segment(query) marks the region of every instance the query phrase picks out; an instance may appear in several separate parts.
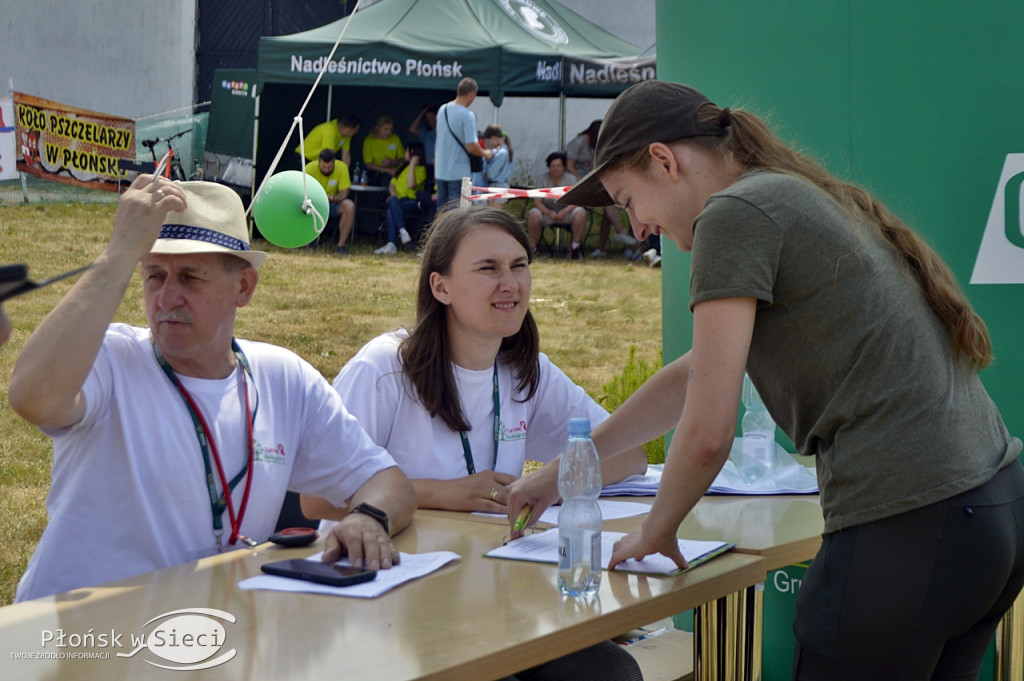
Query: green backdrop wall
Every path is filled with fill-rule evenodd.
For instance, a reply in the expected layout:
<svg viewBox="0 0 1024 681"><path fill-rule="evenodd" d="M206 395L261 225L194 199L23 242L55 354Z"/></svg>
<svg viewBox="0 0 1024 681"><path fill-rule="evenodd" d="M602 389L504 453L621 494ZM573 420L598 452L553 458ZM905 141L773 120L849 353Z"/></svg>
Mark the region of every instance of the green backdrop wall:
<svg viewBox="0 0 1024 681"><path fill-rule="evenodd" d="M1007 2L953 2L946 0L798 0L751 2L732 0L656 0L658 77L688 83L707 93L718 105L747 108L767 118L785 140L815 156L834 172L873 191L926 238L947 261L991 332L996 360L982 377L1013 434L1024 437L1024 239L1020 192L1024 177L1024 89L1020 81L1024 56L1019 48L1024 30L1024 4ZM775 573L765 586L764 681L790 679L793 604L804 566L794 566ZM667 363L690 348L693 321L688 310L690 259L668 242L663 243L663 356ZM991 648L980 678L992 679ZM780 590L775 584L780 573L792 588Z"/></svg>
<svg viewBox="0 0 1024 681"><path fill-rule="evenodd" d="M742 2L735 0L657 0L658 73L661 78L691 83L721 106L745 107L767 117L785 140L817 156L831 171L871 189L929 241L950 265L970 299L990 327L996 360L982 376L1013 434L1024 435L1024 254L1019 195L1024 164L1024 89L1021 85L1024 4L1008 2L958 2L931 0L863 0ZM693 328L688 308L689 258L667 242L663 261L664 355L666 363L688 349ZM987 257L977 263L987 225ZM1004 203L1003 186L1012 189Z"/></svg>

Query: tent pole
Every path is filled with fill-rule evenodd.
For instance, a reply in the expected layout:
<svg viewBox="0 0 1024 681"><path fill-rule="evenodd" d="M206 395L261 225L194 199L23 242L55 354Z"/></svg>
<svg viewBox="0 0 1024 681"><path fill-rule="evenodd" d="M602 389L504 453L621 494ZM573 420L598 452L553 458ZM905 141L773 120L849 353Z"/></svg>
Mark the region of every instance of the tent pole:
<svg viewBox="0 0 1024 681"><path fill-rule="evenodd" d="M255 171L258 147L259 127L261 92L258 90L254 100L253 123L253 134L252 153L251 158L253 171L251 175L249 201L251 205L246 208L251 208L252 201L255 196L256 186L256 173ZM251 219L247 219L250 243L252 241L254 221ZM260 83L254 86L259 87Z"/></svg>
<svg viewBox="0 0 1024 681"><path fill-rule="evenodd" d="M564 152L565 148L565 136L566 114L566 96L563 90L559 95L559 150Z"/></svg>

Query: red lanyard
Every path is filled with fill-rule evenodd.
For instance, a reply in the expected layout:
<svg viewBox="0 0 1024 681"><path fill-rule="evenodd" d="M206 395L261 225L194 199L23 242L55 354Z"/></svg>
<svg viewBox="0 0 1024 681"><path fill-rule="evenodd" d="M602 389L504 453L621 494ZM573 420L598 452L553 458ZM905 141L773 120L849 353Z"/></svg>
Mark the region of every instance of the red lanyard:
<svg viewBox="0 0 1024 681"><path fill-rule="evenodd" d="M228 480L211 431L200 409L161 354L154 341L153 346L156 357L162 369L182 395L194 424L205 465L208 490L210 496L213 528L218 551L222 550L222 513L227 508L232 531L227 543L234 545L239 539L250 546L256 546L257 542L241 534L240 530L249 499L254 468L254 442L253 433L254 413L250 407L246 376L250 371L248 363L234 339L231 346L243 369L240 380L246 415L247 437L247 463L232 480ZM246 481L241 504L236 516L231 493L244 475ZM211 467L211 458L216 467L222 490L221 495L217 494Z"/></svg>

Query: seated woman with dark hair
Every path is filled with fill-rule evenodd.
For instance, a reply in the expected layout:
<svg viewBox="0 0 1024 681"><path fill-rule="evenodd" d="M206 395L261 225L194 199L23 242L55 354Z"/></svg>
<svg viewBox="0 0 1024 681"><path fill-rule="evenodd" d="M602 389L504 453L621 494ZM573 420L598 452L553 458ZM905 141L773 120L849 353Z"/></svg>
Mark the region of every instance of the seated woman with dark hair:
<svg viewBox="0 0 1024 681"><path fill-rule="evenodd" d="M424 162L425 153L423 144L414 141L406 150L404 164L399 166L389 184L389 196L386 206L387 244L376 250L375 254L393 254L398 251L396 242L399 238L404 246L418 239L418 233L414 236L409 234L406 227L406 219L421 213L425 224L432 218L434 210L434 202L430 194L426 189L427 173Z"/></svg>
<svg viewBox="0 0 1024 681"><path fill-rule="evenodd" d="M417 325L410 331L389 332L370 341L344 366L333 384L346 405L376 443L385 447L412 481L420 508L507 513L507 485L522 476L526 455L557 467L557 457L567 440L569 418L587 415L595 425L607 419L607 412L539 351L539 333L529 308L532 252L520 223L501 209L476 207L443 211L429 230L422 258L417 297ZM589 680L624 681L643 678L634 660L622 647L608 641L517 674L519 681ZM601 461L604 482L613 482L646 470L646 454L638 447ZM302 496L303 513L310 518L337 518L340 512L324 499Z"/></svg>

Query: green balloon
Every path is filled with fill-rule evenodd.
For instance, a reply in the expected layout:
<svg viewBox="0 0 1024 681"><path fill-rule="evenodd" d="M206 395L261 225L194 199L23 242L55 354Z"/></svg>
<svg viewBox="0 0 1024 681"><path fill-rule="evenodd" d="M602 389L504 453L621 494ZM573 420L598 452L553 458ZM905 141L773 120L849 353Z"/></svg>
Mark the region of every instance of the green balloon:
<svg viewBox="0 0 1024 681"><path fill-rule="evenodd" d="M315 240L324 227L324 223L329 217L329 203L326 191L316 179L296 170L287 170L274 175L267 181L252 207L253 217L260 232L268 241L280 247L293 248L304 246ZM306 213L302 208L307 193L315 212Z"/></svg>

